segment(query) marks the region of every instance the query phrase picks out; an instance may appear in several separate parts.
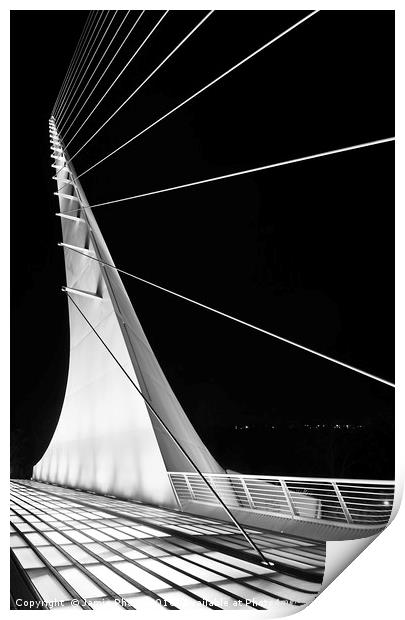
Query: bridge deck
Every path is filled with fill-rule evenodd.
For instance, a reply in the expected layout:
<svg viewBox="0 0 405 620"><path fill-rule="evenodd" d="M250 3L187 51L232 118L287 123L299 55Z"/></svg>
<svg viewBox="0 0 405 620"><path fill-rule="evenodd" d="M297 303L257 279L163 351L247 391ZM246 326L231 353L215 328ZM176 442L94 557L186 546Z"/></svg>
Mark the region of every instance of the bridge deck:
<svg viewBox="0 0 405 620"><path fill-rule="evenodd" d="M264 566L234 525L221 520L203 517L31 481L13 481L11 492L11 536L12 558L15 569L23 577L31 592L32 605L52 605L57 609L69 607L77 599L79 608L86 609L107 605L140 609L197 609L203 605L215 609L269 609L278 615L291 612L291 607L308 603L317 595L323 577L325 557L325 543L255 528L247 530L269 560L275 564L272 570ZM12 594L17 610L27 600L25 595L18 601L18 587Z"/></svg>

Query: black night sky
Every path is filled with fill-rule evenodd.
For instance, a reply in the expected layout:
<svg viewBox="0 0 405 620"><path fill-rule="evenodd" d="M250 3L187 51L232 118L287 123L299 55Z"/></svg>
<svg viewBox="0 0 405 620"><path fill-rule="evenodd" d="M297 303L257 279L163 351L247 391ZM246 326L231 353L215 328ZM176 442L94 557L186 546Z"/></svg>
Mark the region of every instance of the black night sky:
<svg viewBox="0 0 405 620"><path fill-rule="evenodd" d="M94 212L117 266L393 382L394 378L394 145L390 143L100 208ZM390 11L322 11L80 179L90 205L262 165L394 136L394 13ZM131 280L122 278L151 344L180 402L210 449L224 467L246 473L379 478L393 478L393 389ZM48 118L87 16L88 11L12 11L11 155L12 159L12 473L25 476L44 452L55 428L63 400L67 374L69 341L67 303L60 290L65 281L56 198L49 151ZM309 11L217 11L73 161L78 174L243 58L306 15ZM206 13L202 11L170 11L117 83L69 147L70 157ZM163 13L148 10L138 24L80 116L76 130ZM107 56L109 60L140 13L132 11ZM114 33L125 13L119 11L109 31ZM63 22L64 37L51 40ZM91 90L89 86L71 119Z"/></svg>

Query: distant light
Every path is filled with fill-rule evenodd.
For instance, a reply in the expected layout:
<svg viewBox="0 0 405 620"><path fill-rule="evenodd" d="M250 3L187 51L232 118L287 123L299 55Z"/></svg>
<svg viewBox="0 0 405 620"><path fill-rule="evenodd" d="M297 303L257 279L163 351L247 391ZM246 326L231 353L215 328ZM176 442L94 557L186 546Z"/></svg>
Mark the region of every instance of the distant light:
<svg viewBox="0 0 405 620"><path fill-rule="evenodd" d="M390 505L390 502L387 500L386 500L382 503L386 506Z"/></svg>
<svg viewBox="0 0 405 620"><path fill-rule="evenodd" d="M245 425L245 429L248 429L250 427L247 425Z"/></svg>

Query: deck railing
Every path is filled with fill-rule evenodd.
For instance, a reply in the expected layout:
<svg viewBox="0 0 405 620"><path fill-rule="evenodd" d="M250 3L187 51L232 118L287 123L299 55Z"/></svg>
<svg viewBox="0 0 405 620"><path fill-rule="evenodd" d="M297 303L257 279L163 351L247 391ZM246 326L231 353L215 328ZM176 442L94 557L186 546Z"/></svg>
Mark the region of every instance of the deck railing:
<svg viewBox="0 0 405 620"><path fill-rule="evenodd" d="M204 474L214 489L229 507L288 518L306 521L328 522L344 526L368 528L383 527L389 520L393 504L395 484L391 481L381 480L370 480L282 477L228 474ZM190 501L215 505L219 505L218 500L198 473L169 472L169 477L178 500L182 507Z"/></svg>

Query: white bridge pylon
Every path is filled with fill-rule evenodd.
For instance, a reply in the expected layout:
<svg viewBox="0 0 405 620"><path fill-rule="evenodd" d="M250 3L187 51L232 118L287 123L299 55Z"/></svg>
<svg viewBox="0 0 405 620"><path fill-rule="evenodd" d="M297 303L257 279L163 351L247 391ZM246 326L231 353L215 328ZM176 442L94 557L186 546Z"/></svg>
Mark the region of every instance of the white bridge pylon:
<svg viewBox="0 0 405 620"><path fill-rule="evenodd" d="M154 504L177 507L176 497L167 471L195 471L119 367L74 306L69 302L70 352L68 381L61 415L48 449L34 468L34 479L59 485L139 500ZM65 258L66 290L113 353L187 453L200 470L209 473L224 473L196 432L172 390L147 340L117 271L105 268L90 256L109 264L113 262L94 216L57 132L53 118L50 124L51 148L57 183L62 233L61 247ZM79 204L85 207L73 216L66 213ZM81 253L69 251L69 247L80 249Z"/></svg>

